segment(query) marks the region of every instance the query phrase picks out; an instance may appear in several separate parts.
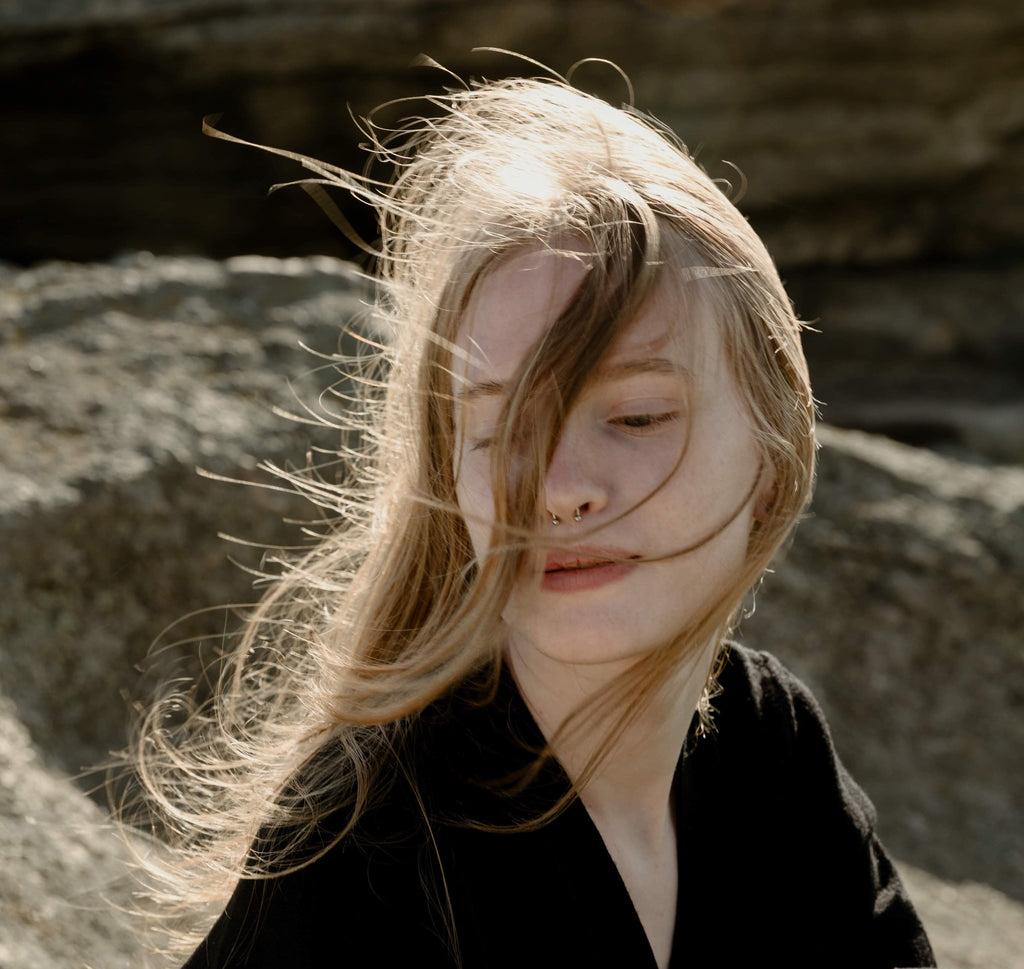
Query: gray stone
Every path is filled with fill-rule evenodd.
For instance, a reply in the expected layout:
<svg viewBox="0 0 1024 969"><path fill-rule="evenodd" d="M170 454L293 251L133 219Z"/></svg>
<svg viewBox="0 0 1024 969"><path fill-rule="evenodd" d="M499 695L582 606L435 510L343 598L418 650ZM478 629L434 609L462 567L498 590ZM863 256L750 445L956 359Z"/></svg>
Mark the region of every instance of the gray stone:
<svg viewBox="0 0 1024 969"><path fill-rule="evenodd" d="M471 49L486 46L518 50L563 72L585 57L612 58L632 77L639 104L671 125L715 176L748 186L742 204L786 267L1019 253L1024 233L1024 10L1015 0L892 3L852 0L841 5L777 0L750 2L625 3L620 0L495 0L484 5L466 0L231 0L82 0L7 2L0 6L0 82L5 92L6 149L0 161L0 178L8 191L0 204L7 258L105 258L122 248L199 251L339 252L340 242L313 210L294 198L258 203L268 183L297 176L294 167L198 137L200 116L222 110L226 128L257 142L298 150L361 169L347 106L362 114L387 101L437 89L451 78L408 69L423 51L462 76L535 72L533 65ZM576 72L578 83L622 102L626 85L610 70L591 65ZM424 107L405 105L382 115L385 121Z"/></svg>
<svg viewBox="0 0 1024 969"><path fill-rule="evenodd" d="M829 423L871 431L968 459L1012 464L1024 462L1024 272L1015 267L918 266L787 274L787 285L799 312L815 327L804 340L823 417Z"/></svg>
<svg viewBox="0 0 1024 969"><path fill-rule="evenodd" d="M1024 745L1024 639L1024 598L1024 468L984 468L858 432L822 428L821 470L814 505L791 546L756 598L756 611L743 627L746 640L773 650L810 683L827 712L840 753L879 807L882 835L903 860L950 880L984 882L1018 899L1024 899L1024 777L1018 767Z"/></svg>
<svg viewBox="0 0 1024 969"><path fill-rule="evenodd" d="M105 822L101 810L60 774L44 765L9 699L0 694L0 859L0 964L7 969L65 969L86 966L132 969L138 965L141 952L125 913L130 901L132 888L128 868L130 853L115 830Z"/></svg>
<svg viewBox="0 0 1024 969"><path fill-rule="evenodd" d="M229 565L218 530L268 545L296 539L281 517L310 518L311 511L283 494L197 477L196 464L225 477L265 481L261 461L304 463L307 447L336 445L336 434L284 421L270 406L300 407L285 385L310 406L333 376L298 343L328 354L338 346L342 325L360 311L361 282L349 266L334 260L238 258L224 262L137 254L106 265L51 264L20 272L0 265L0 583L5 591L0 621L0 836L7 863L0 874L0 962L13 969L71 965L135 965L133 944L117 908L126 891L124 850L99 826L99 815L67 778L123 744L127 693L145 694L135 667L164 626L197 609L253 599L252 576ZM1024 470L962 460L859 433L824 428L820 482L812 512L757 598L756 614L742 627L745 640L778 653L811 684L826 710L841 754L879 807L882 838L896 851L945 967L1009 966L1022 943L1022 750L1024 519ZM235 619L222 611L175 626L149 671L155 677L179 669L178 638L218 639ZM68 884L113 900L101 911L68 898ZM258 569L259 555L237 546L231 553ZM990 340L954 324L955 340ZM898 339L909 345L920 336L912 324Z"/></svg>
<svg viewBox="0 0 1024 969"><path fill-rule="evenodd" d="M133 692L140 675L134 668L166 624L206 607L253 601L253 575L227 565L228 554L249 569L260 568L260 550L225 544L217 532L266 546L302 540L281 518L314 515L303 503L278 491L201 479L196 468L244 482L270 481L257 467L262 462L302 466L312 445L338 446L338 434L284 420L272 411L273 405L301 413L300 401L316 409L318 392L339 378L332 368L300 345L328 355L342 346L342 326L360 315L362 284L349 266L330 259L285 260L239 257L221 264L199 259L156 258L144 254L104 266L43 265L0 283L6 310L0 329L6 335L0 372L0 577L6 600L0 615L0 682L40 746L55 763L74 772L123 744L127 712L121 694ZM180 622L164 639L165 644L234 627L235 619L223 612ZM152 675L171 670L182 651L168 645Z"/></svg>
<svg viewBox="0 0 1024 969"><path fill-rule="evenodd" d="M1024 950L1024 904L984 884L943 880L907 864L900 864L900 871L912 900L926 927L935 952L937 965L943 969L1012 969L1019 964L1021 954Z"/></svg>

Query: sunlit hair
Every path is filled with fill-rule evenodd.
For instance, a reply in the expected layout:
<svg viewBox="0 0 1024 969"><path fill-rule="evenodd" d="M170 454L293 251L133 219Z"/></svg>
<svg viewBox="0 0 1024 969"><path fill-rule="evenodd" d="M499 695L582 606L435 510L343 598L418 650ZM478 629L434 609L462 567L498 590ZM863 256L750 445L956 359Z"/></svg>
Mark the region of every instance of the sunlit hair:
<svg viewBox="0 0 1024 969"><path fill-rule="evenodd" d="M698 315L717 327L759 446L771 509L752 528L745 565L702 614L672 642L645 655L563 727L598 726L605 738L578 786L666 681L709 642L720 643L733 628L743 601L808 503L814 468L814 411L797 321L768 252L723 191L662 127L632 110L616 109L559 81L518 79L476 85L433 101L441 117L416 120L388 135L367 124L378 159L394 164L394 181L386 185L304 158L320 181L339 185L377 206L381 219L378 324L387 335L376 365L361 367L349 419L357 442L346 487L292 475L289 482L335 514L338 521L306 555L289 565L251 616L238 645L225 659L217 695L182 718L183 695L168 696L148 712L133 756L171 854L160 853L163 911L224 902L239 874L272 875L311 861L317 822L340 807L347 815L346 831L386 792L398 769L393 752L425 706L468 679L492 690L503 661L502 611L539 528L544 473L566 416L597 363L659 285L678 293L681 325ZM588 270L572 299L526 358L509 389L493 458L494 538L488 554L478 562L457 504L456 340L468 305L481 281L506 259L537 247L562 248L569 239L586 248Z"/></svg>

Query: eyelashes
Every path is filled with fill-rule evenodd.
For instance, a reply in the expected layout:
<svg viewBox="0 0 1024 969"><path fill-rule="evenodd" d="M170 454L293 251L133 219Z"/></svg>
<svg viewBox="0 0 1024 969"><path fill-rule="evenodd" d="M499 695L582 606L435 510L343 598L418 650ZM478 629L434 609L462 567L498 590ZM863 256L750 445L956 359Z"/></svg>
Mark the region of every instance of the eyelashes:
<svg viewBox="0 0 1024 969"><path fill-rule="evenodd" d="M619 429L633 436L644 436L652 434L682 419L682 410L668 410L647 413L626 414L606 419L607 425ZM495 442L496 438L493 434L469 439L469 452L487 451Z"/></svg>
<svg viewBox="0 0 1024 969"><path fill-rule="evenodd" d="M610 425L625 429L634 434L652 433L662 427L680 420L682 415L679 409L661 412L629 414L613 418L608 421Z"/></svg>

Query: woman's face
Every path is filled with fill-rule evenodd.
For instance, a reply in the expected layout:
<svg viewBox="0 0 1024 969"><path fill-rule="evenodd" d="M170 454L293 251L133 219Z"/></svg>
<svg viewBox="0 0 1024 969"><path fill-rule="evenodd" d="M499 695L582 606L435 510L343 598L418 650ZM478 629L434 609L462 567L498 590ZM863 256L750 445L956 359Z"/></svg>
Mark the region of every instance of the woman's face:
<svg viewBox="0 0 1024 969"><path fill-rule="evenodd" d="M745 408L725 356L718 330L709 320L688 318L671 286L662 284L598 365L567 417L544 481L537 527L541 542L530 554L504 611L513 658L577 664L622 663L671 640L712 604L744 565L755 501L770 488ZM504 404L503 388L579 285L586 271L585 260L533 249L503 262L474 292L457 343L469 358L455 362L456 421L462 445L457 459L457 495L478 558L488 550L493 512L490 441ZM698 338L678 339L684 329ZM671 554L697 546L686 555Z"/></svg>

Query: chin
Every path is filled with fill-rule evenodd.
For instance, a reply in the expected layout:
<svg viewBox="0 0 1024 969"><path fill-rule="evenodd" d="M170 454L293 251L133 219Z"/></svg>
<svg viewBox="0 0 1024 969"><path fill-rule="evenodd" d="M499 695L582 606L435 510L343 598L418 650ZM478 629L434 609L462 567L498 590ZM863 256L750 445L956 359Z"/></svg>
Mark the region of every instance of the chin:
<svg viewBox="0 0 1024 969"><path fill-rule="evenodd" d="M584 622L562 632L548 629L540 630L528 626L512 627L512 636L518 641L520 654L535 653L548 661L567 665L594 666L603 664L632 663L655 648L661 640L624 642L624 636L609 636L607 628L588 630Z"/></svg>

